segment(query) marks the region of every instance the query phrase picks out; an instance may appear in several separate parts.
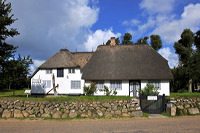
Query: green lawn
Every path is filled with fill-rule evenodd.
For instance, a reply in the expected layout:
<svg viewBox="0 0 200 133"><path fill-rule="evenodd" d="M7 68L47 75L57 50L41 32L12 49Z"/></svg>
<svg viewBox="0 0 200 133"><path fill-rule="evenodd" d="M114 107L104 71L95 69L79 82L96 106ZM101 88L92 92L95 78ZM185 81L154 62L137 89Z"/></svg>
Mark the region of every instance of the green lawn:
<svg viewBox="0 0 200 133"><path fill-rule="evenodd" d="M170 97L178 98L181 97L187 98L196 97L200 97L200 93L198 92L191 93L187 92L183 93L170 93Z"/></svg>
<svg viewBox="0 0 200 133"><path fill-rule="evenodd" d="M23 89L25 90L0 90L0 99L16 99L25 100L29 100L46 101L44 100L53 101L108 101L125 100L129 100L133 98L128 96L127 97L125 96L72 96L60 95L57 97L52 96L54 95L48 95L47 97L41 96L33 96L29 94L29 96L27 99L27 95L23 92L28 89Z"/></svg>

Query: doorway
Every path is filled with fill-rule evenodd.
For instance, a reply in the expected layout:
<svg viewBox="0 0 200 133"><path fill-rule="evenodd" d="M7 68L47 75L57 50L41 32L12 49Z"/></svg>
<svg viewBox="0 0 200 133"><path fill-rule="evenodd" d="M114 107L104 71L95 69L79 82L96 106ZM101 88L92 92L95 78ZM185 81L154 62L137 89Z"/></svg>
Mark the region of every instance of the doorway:
<svg viewBox="0 0 200 133"><path fill-rule="evenodd" d="M129 83L129 96L132 97L137 97L139 95L139 91L141 87L141 81L139 80L130 80Z"/></svg>

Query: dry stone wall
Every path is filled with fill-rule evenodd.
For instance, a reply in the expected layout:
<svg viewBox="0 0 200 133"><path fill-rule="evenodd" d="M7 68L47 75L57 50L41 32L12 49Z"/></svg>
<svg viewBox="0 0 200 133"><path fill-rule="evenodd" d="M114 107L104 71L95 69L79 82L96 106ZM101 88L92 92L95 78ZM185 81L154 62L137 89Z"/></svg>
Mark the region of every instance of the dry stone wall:
<svg viewBox="0 0 200 133"><path fill-rule="evenodd" d="M85 102L72 101L68 102L57 102L45 101L41 102L37 101L32 101L10 100L6 100L0 101L0 117L8 118L12 117L16 118L33 117L55 118L73 118L78 117L95 118L102 117L123 116L142 116L142 112L138 103L137 99L135 99L128 101L124 100L116 101L105 102L101 101Z"/></svg>
<svg viewBox="0 0 200 133"><path fill-rule="evenodd" d="M167 104L166 108L166 112L167 114L172 116L179 115L192 115L199 114L200 112L200 98L196 98L184 99L177 99L171 98L169 102Z"/></svg>

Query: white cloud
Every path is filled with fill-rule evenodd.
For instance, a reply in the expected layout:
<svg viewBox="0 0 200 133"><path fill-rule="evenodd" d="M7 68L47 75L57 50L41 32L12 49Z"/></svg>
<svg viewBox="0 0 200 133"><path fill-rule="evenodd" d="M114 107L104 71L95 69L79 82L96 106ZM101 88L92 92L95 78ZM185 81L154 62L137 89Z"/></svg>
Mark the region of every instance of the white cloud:
<svg viewBox="0 0 200 133"><path fill-rule="evenodd" d="M129 26L136 26L141 23L140 22L140 21L136 19L133 19L129 21L127 20L122 22L122 25Z"/></svg>
<svg viewBox="0 0 200 133"><path fill-rule="evenodd" d="M143 0L140 4L140 8L145 9L145 11L146 11L150 14L161 13L165 13L163 14L170 13L173 9L173 7L175 0Z"/></svg>
<svg viewBox="0 0 200 133"><path fill-rule="evenodd" d="M167 48L163 48L158 51L159 54L163 56L167 61L168 59L168 63L171 69L172 68L175 66L178 66L178 56L174 53L172 53L169 47L165 47Z"/></svg>
<svg viewBox="0 0 200 133"><path fill-rule="evenodd" d="M157 25L153 32L155 34L159 34L162 38L165 41L169 44L179 40L182 32L185 28L189 28L193 31L195 32L199 29L200 25L200 14L199 16L200 8L200 4L195 4L197 5L191 4L184 8L184 12L182 14L180 19L176 20L174 19L170 21L164 21L158 24Z"/></svg>
<svg viewBox="0 0 200 133"><path fill-rule="evenodd" d="M96 50L97 46L101 45L101 44L105 43L112 37L116 37L116 38L121 36L121 34L119 33L113 33L112 29L107 29L109 30L97 30L93 33L92 33L88 36L87 40L84 44L85 49L88 51Z"/></svg>
<svg viewBox="0 0 200 133"><path fill-rule="evenodd" d="M41 65L46 61L42 60L33 60L33 63L30 67L30 72L31 74Z"/></svg>
<svg viewBox="0 0 200 133"><path fill-rule="evenodd" d="M45 60L51 56L55 53L60 49L66 47L71 51L76 49L82 42L86 40L88 33L89 29L91 28L93 24L97 22L99 13L99 8L91 5L93 5L92 1L86 0L72 0L74 1L66 0L61 0L57 1L53 0L21 0L13 1L15 0L9 0L12 4L12 13L14 14L14 18L19 18L12 26L17 28L20 33L20 35L16 37L9 39L10 43L17 45L19 48L17 52L22 53L25 55L30 55L34 59L38 59Z"/></svg>

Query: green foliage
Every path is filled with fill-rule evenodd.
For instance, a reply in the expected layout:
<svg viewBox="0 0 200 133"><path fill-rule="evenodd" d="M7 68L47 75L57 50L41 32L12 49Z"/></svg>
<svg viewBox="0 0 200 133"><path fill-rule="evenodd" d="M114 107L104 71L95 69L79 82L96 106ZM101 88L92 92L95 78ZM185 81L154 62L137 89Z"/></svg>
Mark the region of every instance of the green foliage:
<svg viewBox="0 0 200 133"><path fill-rule="evenodd" d="M197 93L193 92L195 93L183 92L181 93L170 93L170 97L177 98L181 98L179 97L185 98L189 98L200 97L200 93L196 92Z"/></svg>
<svg viewBox="0 0 200 133"><path fill-rule="evenodd" d="M141 95L158 95L159 93L157 90L159 89L153 85L148 83L145 87L145 88L140 90L139 93Z"/></svg>
<svg viewBox="0 0 200 133"><path fill-rule="evenodd" d="M173 87L175 91L178 91L179 89L183 90L187 90L191 91L191 89L189 87L189 81L192 81L193 85L193 87L197 87L196 84L200 82L200 76L199 78L200 72L200 31L197 31L195 35L190 29L186 29L182 32L181 37L181 39L177 42L174 43L174 46L176 54L178 54L179 58L179 66L176 68L175 68L172 70L174 78L174 83ZM194 46L196 46L196 49L194 49Z"/></svg>
<svg viewBox="0 0 200 133"><path fill-rule="evenodd" d="M0 85L0 89L4 89L7 88L12 89L10 88L16 89L20 89L28 85L28 83L29 85L27 76L29 73L29 65L32 64L32 61L29 56L23 58L19 55L17 59L14 58L14 54L16 51L17 47L14 46L10 44L6 43L6 39L10 37L13 37L20 34L19 33L17 30L18 29L10 28L9 28L11 24L15 22L18 19L15 19L11 18L15 15L11 14L10 16L11 11L12 11L11 7L11 3L6 3L6 0L1 0L0 3L0 29L0 81L1 81Z"/></svg>
<svg viewBox="0 0 200 133"><path fill-rule="evenodd" d="M118 44L119 46L120 42L119 38L115 38L115 42L117 46ZM111 41L110 38L106 43L106 45L110 45Z"/></svg>
<svg viewBox="0 0 200 133"><path fill-rule="evenodd" d="M194 41L194 34L190 29L186 29L182 32L181 37L181 39L177 42L175 42L174 47L176 51L176 54L180 55L179 56L180 63L184 65L184 66L188 66L189 64L190 58L191 60L193 50L192 48Z"/></svg>
<svg viewBox="0 0 200 133"><path fill-rule="evenodd" d="M151 45L153 48L154 49L157 51L162 47L162 42L159 35L151 35L150 38L151 41Z"/></svg>
<svg viewBox="0 0 200 133"><path fill-rule="evenodd" d="M122 44L133 44L132 40L131 42L132 38L132 35L129 33L125 33L125 35L123 37Z"/></svg>
<svg viewBox="0 0 200 133"><path fill-rule="evenodd" d="M89 86L84 86L84 91L86 96L90 96L95 95L93 94L97 91L97 87L95 83L96 82L91 82Z"/></svg>
<svg viewBox="0 0 200 133"><path fill-rule="evenodd" d="M137 44L148 44L147 40L150 38L146 36L146 37L138 39L137 42Z"/></svg>
<svg viewBox="0 0 200 133"><path fill-rule="evenodd" d="M109 88L108 87L104 85L104 89L100 89L99 91L105 92L103 93L107 96L116 96L117 94L116 88L115 90L109 90Z"/></svg>
<svg viewBox="0 0 200 133"><path fill-rule="evenodd" d="M149 117L149 114L147 113L142 112L142 117Z"/></svg>

